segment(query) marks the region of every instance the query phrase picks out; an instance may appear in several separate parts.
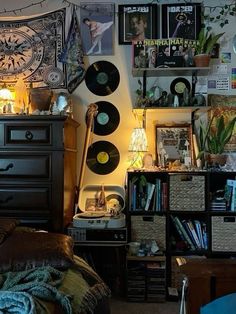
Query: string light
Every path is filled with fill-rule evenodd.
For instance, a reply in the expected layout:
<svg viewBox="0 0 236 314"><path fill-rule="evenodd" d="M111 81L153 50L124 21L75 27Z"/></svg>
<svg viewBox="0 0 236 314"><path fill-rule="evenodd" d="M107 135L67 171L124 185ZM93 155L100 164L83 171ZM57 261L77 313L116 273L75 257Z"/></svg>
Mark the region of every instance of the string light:
<svg viewBox="0 0 236 314"><path fill-rule="evenodd" d="M17 12L21 12L23 10L27 9L31 7L40 5L42 8L43 3L47 1L48 0L43 0L33 3L30 4L26 6L19 8L8 10L5 8L1 11L0 10L0 14L13 13L16 15L17 15Z"/></svg>
<svg viewBox="0 0 236 314"><path fill-rule="evenodd" d="M201 3L203 7L204 15L204 20L207 22L220 22L220 26L222 27L229 23L228 19L226 18L228 15L232 16L236 16L236 0L232 0L230 4L225 4L221 6L212 6L204 5L204 1ZM22 11L34 6L38 6L43 7L43 4L48 0L40 0L40 1L32 3L23 7L19 8L11 9L8 10L5 8L0 11L0 15L3 14L12 13L15 15L20 12L21 13ZM73 6L75 9L82 8L80 5L76 5L76 4L69 0L62 0L62 3L66 4L68 7ZM157 2L157 4L160 4L164 2L164 0L153 0L149 3L154 4L152 3ZM178 2L190 3L193 1L191 0L178 0Z"/></svg>

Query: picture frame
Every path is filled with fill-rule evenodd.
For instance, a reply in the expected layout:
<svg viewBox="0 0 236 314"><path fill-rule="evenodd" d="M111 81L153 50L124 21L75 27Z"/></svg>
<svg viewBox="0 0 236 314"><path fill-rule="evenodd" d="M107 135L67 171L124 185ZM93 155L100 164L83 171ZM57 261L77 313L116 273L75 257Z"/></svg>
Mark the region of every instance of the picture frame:
<svg viewBox="0 0 236 314"><path fill-rule="evenodd" d="M191 161L193 154L192 135L192 131L191 124L180 124L176 125L156 125L156 149L158 165L163 166L169 162L173 162L178 160L182 164L188 164L192 162Z"/></svg>
<svg viewBox="0 0 236 314"><path fill-rule="evenodd" d="M208 94L208 106L212 109L208 111L208 116L209 122L213 116L220 116L222 115L225 119L226 123L227 122L235 116L236 99L236 95L224 95L212 94ZM233 133L230 140L226 145L225 148L225 152L228 153L236 153L236 125L235 125ZM215 127L214 123L211 127Z"/></svg>
<svg viewBox="0 0 236 314"><path fill-rule="evenodd" d="M98 56L105 55L114 55L114 27L115 7L115 3L93 2L80 2L80 27L82 44L84 52L84 55L94 55Z"/></svg>
<svg viewBox="0 0 236 314"><path fill-rule="evenodd" d="M173 4L162 4L161 9L161 13L162 19L161 23L162 27L162 38L178 38L193 39L197 39L199 33L201 28L201 3L177 3Z"/></svg>
<svg viewBox="0 0 236 314"><path fill-rule="evenodd" d="M158 36L158 22L157 24L158 6L155 4L129 4L125 5L118 5L118 11L119 33L119 45L131 45L133 41L141 41L145 39L156 39Z"/></svg>

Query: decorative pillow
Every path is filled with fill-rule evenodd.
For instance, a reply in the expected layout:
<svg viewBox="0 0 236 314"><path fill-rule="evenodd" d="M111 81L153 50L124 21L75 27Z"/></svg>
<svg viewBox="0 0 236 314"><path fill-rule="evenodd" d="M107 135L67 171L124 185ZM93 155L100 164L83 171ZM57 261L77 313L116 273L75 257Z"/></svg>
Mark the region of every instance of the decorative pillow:
<svg viewBox="0 0 236 314"><path fill-rule="evenodd" d="M18 271L43 266L49 265L58 269L68 269L73 263L73 239L69 236L62 234L39 232L18 232L16 231L0 245L0 272L13 271Z"/></svg>
<svg viewBox="0 0 236 314"><path fill-rule="evenodd" d="M0 244L2 243L7 236L11 234L19 223L19 221L15 219L1 218L0 219Z"/></svg>

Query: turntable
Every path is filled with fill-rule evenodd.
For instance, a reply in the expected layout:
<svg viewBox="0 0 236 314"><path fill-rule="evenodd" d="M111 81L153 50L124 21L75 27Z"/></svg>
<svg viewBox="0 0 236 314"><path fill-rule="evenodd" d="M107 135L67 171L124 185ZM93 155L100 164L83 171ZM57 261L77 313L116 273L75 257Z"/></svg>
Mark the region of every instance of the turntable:
<svg viewBox="0 0 236 314"><path fill-rule="evenodd" d="M80 212L74 215L73 220L73 227L78 228L101 229L114 229L121 228L125 227L126 223L126 217L122 212L124 208L125 204L125 193L124 188L120 186L108 185L103 186L99 185L87 185L82 188L80 192L79 200L78 204L78 208Z"/></svg>

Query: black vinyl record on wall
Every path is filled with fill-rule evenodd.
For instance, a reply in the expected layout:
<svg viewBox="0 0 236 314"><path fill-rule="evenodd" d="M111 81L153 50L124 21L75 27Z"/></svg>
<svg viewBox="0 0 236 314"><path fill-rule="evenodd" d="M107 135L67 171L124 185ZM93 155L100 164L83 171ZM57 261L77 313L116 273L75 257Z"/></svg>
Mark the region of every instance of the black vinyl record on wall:
<svg viewBox="0 0 236 314"><path fill-rule="evenodd" d="M89 169L98 174L103 175L110 173L116 169L119 163L120 159L120 155L118 150L115 145L111 143L108 141L98 141L89 146L87 154L87 158L86 162Z"/></svg>
<svg viewBox="0 0 236 314"><path fill-rule="evenodd" d="M114 64L110 62L106 61L98 61L89 66L89 67L86 72L85 77L85 82L87 87L90 91L96 95L101 96L106 96L112 94L117 88L119 84L120 80L120 75L118 70Z"/></svg>
<svg viewBox="0 0 236 314"><path fill-rule="evenodd" d="M115 106L112 103L104 101L100 101L95 103L97 106L97 113L94 119L93 131L95 134L103 136L104 135L108 135L115 131L118 126L120 121L120 117L119 112ZM88 118L86 115L86 123Z"/></svg>

